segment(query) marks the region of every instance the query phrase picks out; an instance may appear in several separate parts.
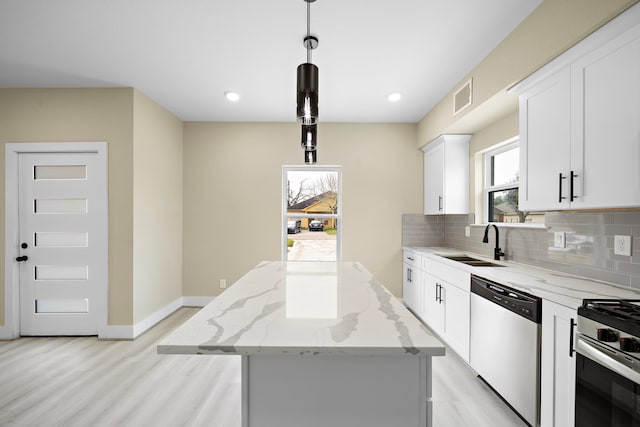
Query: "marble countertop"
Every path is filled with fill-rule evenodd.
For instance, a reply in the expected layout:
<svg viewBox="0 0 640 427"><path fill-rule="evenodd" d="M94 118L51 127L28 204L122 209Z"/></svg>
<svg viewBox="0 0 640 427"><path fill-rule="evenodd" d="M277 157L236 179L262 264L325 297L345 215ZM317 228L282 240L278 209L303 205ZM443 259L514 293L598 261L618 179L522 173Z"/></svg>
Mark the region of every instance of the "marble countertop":
<svg viewBox="0 0 640 427"><path fill-rule="evenodd" d="M156 350L162 354L311 355L444 355L444 346L370 273L358 262L262 262L235 283L161 342Z"/></svg>
<svg viewBox="0 0 640 427"><path fill-rule="evenodd" d="M474 274L532 294L541 298L575 309L582 305L583 299L607 298L612 299L640 299L640 293L629 288L625 288L597 280L517 263L510 261L495 261L484 256L465 251L448 248L436 247L403 247L403 249L414 251L421 255ZM438 256L452 254L465 254L502 265L505 267L474 267Z"/></svg>

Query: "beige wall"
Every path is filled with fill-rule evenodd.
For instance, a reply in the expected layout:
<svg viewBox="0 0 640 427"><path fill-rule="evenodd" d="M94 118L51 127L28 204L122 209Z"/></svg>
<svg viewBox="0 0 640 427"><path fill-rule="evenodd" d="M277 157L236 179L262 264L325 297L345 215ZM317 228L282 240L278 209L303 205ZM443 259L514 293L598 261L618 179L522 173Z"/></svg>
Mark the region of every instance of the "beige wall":
<svg viewBox="0 0 640 427"><path fill-rule="evenodd" d="M476 223L487 223L483 216L483 206L484 162L483 153L492 147L510 140L519 135L518 111L515 111L474 134L471 139L469 149L470 156L469 160L470 164L469 212L475 213Z"/></svg>
<svg viewBox="0 0 640 427"><path fill-rule="evenodd" d="M223 278L232 283L261 260L280 260L281 184L282 165L299 165L303 163L303 153L299 146L300 126L294 123L215 123L192 122L184 124L184 227L183 294L187 296L218 295L220 291L218 283ZM341 165L343 169L343 260L359 260L396 295L401 296L401 214L422 212L422 154L415 148L416 128L415 124L336 124L320 123L319 128L319 163L325 165Z"/></svg>
<svg viewBox="0 0 640 427"><path fill-rule="evenodd" d="M0 143L23 142L108 141L109 182L109 324L132 324L132 276L132 243L131 239L133 227L132 214L132 144L133 122L133 89L0 89ZM4 146L0 154L0 183L1 199L0 220L4 225L5 153ZM4 321L4 284L0 284L0 320ZM4 264L4 243L0 248L0 263ZM4 241L4 227L0 232L0 241Z"/></svg>
<svg viewBox="0 0 640 427"><path fill-rule="evenodd" d="M638 1L634 0L544 0L542 4L535 10L468 75L419 122L417 145L421 148L441 134L452 133L474 133L517 109L517 96L506 92L509 87L521 80ZM453 119L452 113L452 93L471 76L473 80L473 105Z"/></svg>
<svg viewBox="0 0 640 427"><path fill-rule="evenodd" d="M182 246L183 198L183 126L179 119L135 89L133 101L133 294L133 320L135 324L182 296Z"/></svg>

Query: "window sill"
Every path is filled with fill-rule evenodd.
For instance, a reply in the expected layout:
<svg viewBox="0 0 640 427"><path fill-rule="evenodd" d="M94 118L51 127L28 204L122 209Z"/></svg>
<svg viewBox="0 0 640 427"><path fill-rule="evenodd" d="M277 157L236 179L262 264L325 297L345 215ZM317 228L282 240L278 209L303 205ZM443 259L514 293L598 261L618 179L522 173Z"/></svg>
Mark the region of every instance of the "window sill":
<svg viewBox="0 0 640 427"><path fill-rule="evenodd" d="M493 223L475 224L470 224L471 227L486 227L490 224L494 224L499 227L504 228L512 228L535 229L545 229L549 228L544 224L540 223L509 223L491 222Z"/></svg>

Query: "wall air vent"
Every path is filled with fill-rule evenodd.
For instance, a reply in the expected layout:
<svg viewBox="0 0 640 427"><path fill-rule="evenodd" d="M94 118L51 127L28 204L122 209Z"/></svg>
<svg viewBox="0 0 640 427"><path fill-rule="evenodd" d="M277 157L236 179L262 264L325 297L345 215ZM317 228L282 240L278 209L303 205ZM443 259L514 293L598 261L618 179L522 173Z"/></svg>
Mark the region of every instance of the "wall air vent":
<svg viewBox="0 0 640 427"><path fill-rule="evenodd" d="M470 79L464 83L462 87L456 91L453 95L453 115L456 115L472 104L472 79Z"/></svg>

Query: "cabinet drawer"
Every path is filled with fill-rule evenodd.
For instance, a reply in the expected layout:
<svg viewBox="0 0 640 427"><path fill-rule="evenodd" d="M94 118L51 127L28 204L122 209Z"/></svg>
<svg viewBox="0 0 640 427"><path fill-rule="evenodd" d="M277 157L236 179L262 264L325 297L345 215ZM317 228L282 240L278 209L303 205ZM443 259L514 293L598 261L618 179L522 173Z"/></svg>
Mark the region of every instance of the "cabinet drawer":
<svg viewBox="0 0 640 427"><path fill-rule="evenodd" d="M407 264L417 268L421 268L422 260L422 256L421 256L414 252L408 251L404 251L403 256L403 262Z"/></svg>
<svg viewBox="0 0 640 427"><path fill-rule="evenodd" d="M436 277L445 281L452 285L457 287L467 292L470 292L470 273L434 260L423 256L422 261L422 270L431 274Z"/></svg>

